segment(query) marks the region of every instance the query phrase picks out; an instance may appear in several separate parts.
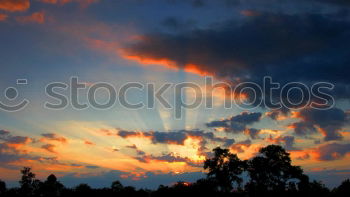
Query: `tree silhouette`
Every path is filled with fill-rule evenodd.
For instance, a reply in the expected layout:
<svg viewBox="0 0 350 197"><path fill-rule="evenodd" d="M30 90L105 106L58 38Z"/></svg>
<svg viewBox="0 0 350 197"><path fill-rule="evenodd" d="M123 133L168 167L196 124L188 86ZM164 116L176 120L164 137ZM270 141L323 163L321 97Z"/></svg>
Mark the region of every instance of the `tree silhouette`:
<svg viewBox="0 0 350 197"><path fill-rule="evenodd" d="M213 149L214 153L214 157L209 159L205 160L204 165L204 169L208 169L209 171L207 175L208 178L213 178L216 182L216 183L220 190L227 192L233 189L233 184L236 183L239 188L243 180L240 176L244 170L247 162L242 161L238 158L236 154L230 153L228 149L222 149L218 147Z"/></svg>
<svg viewBox="0 0 350 197"><path fill-rule="evenodd" d="M43 184L41 190L44 196L54 196L52 197L60 196L62 191L64 187L57 179L55 175L52 174L48 176L46 180Z"/></svg>
<svg viewBox="0 0 350 197"><path fill-rule="evenodd" d="M350 180L348 179L344 181L343 181L340 186L335 189L334 191L337 196L341 197L350 196Z"/></svg>
<svg viewBox="0 0 350 197"><path fill-rule="evenodd" d="M295 166L291 165L291 160L289 154L280 146L274 145L270 145L263 148L259 151L260 154L248 161L248 166L247 170L249 174L250 178L250 182L246 185L246 189L253 193L261 195L263 193L268 191L281 192L285 191L287 189L291 189L296 188L296 180L300 181L303 176L303 170L299 166Z"/></svg>
<svg viewBox="0 0 350 197"><path fill-rule="evenodd" d="M22 196L32 196L40 187L41 183L40 181L35 179L35 174L31 172L31 168L27 167L25 167L20 171L22 175L21 178L21 179L19 182L21 187L20 188L20 192Z"/></svg>
<svg viewBox="0 0 350 197"><path fill-rule="evenodd" d="M5 195L6 189L7 191L6 187L6 183L0 179L0 195L1 197L4 193Z"/></svg>
<svg viewBox="0 0 350 197"><path fill-rule="evenodd" d="M112 192L114 193L118 193L123 192L121 191L125 188L124 187L120 182L121 181L114 181L111 186Z"/></svg>
<svg viewBox="0 0 350 197"><path fill-rule="evenodd" d="M92 189L88 184L82 183L75 187L75 191L77 196L92 196L93 191Z"/></svg>

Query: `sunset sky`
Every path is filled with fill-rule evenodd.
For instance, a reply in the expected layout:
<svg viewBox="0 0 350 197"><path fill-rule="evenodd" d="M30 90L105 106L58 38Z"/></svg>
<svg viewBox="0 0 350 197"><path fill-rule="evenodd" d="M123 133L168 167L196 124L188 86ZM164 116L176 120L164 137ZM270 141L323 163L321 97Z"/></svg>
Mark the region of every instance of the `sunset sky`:
<svg viewBox="0 0 350 197"><path fill-rule="evenodd" d="M350 175L350 60L350 1L344 0L24 0L0 0L0 102L12 106L26 99L31 102L22 110L10 112L0 109L0 178L12 186L18 186L19 169L25 166L32 167L38 178L44 179L53 172L66 186L73 186L83 182L95 187L110 186L111 181L120 180L123 184L139 187L155 188L160 184L168 185L180 180L193 181L203 177L202 162L209 157L212 149L218 146L229 149L243 159L248 159L255 155L261 147L271 144L279 144L291 153L293 164L302 166L305 172L312 178L323 181L327 186L334 187ZM159 103L153 108L128 109L118 103L109 109L100 110L90 106L79 111L70 105L60 110L51 110L44 107L46 102L58 103L44 92L48 83L59 82L69 84L72 77L76 77L88 88L79 90L79 102L86 103L87 89L99 82L106 82L118 89L128 82L152 84L158 89L167 82L175 84L190 82L197 84L203 92L202 98L210 97L205 83L206 77L212 77L214 83L225 82L233 87L240 82L252 82L261 84L265 76L270 76L275 83L299 82L310 86L318 82L328 82L335 85L329 93L334 99L334 106L323 111L311 108L271 110L265 106L256 106L246 109L237 107L225 108L224 101L247 98L251 95L238 95L228 99L223 88L213 90L213 109L208 109L203 104L193 109L184 109L180 118L176 118L174 108L169 109ZM180 98L190 102L195 98L194 92L186 91L181 97L168 90L163 97L172 105ZM147 102L145 90L131 89L126 94L131 103ZM10 100L5 93L9 86L18 89L18 97ZM97 99L101 102L108 100L108 94L101 89ZM27 84L18 84L17 79L27 79ZM60 89L61 94L68 95L71 91Z"/></svg>

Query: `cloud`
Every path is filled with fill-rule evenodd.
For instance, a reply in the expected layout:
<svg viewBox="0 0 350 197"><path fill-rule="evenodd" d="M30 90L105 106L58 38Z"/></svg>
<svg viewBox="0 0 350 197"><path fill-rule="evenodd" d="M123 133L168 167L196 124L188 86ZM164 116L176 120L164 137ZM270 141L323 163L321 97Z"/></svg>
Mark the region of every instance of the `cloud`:
<svg viewBox="0 0 350 197"><path fill-rule="evenodd" d="M19 136L13 136L8 138L7 137L6 142L9 144L27 144L31 142L31 139L29 137Z"/></svg>
<svg viewBox="0 0 350 197"><path fill-rule="evenodd" d="M186 71L214 76L221 79L229 79L234 82L238 81L242 82L249 81L261 84L264 76L271 76L274 82L283 84L293 81L308 83L324 81L336 84L336 88L332 93L338 98L349 98L350 92L348 88L350 81L348 75L349 71L349 62L346 52L350 50L350 42L348 38L350 31L350 22L337 14L301 14L297 15L278 13L262 13L258 16L248 17L239 22L233 19L219 24L210 25L206 28L194 28L184 31L172 33L156 32L139 36L140 39L127 43L122 48L122 56L128 59L137 61L142 65L155 63L171 69L182 69Z"/></svg>
<svg viewBox="0 0 350 197"><path fill-rule="evenodd" d="M117 135L123 138L136 137L142 138L146 138L150 139L153 144L171 144L184 145L185 140L191 137L197 138L203 140L201 139L206 139L211 140L217 142L228 143L232 141L232 139L223 138L215 137L214 133L206 132L202 131L204 130L180 130L168 132L151 131L147 132L135 131L129 131L121 130L117 132Z"/></svg>
<svg viewBox="0 0 350 197"><path fill-rule="evenodd" d="M185 163L190 166L195 167L202 167L203 165L203 161L201 160L195 161L187 157L182 157L179 155L175 155L175 154L171 152L166 154L163 154L159 156L156 156L152 154L147 154L143 152L144 154L141 155L139 154L133 158L139 161L144 163L161 162L173 163L177 163L182 162L180 163Z"/></svg>
<svg viewBox="0 0 350 197"><path fill-rule="evenodd" d="M35 12L30 15L26 16L17 16L16 19L18 22L23 23L36 23L41 24L45 23L45 13L42 11L38 12Z"/></svg>
<svg viewBox="0 0 350 197"><path fill-rule="evenodd" d="M187 139L187 135L189 134L189 135L193 136L191 130L190 132L184 131L181 131L177 132L155 132L153 133L153 137L152 139L153 143L163 143L176 144L183 145L185 140Z"/></svg>
<svg viewBox="0 0 350 197"><path fill-rule="evenodd" d="M137 155L140 156L142 156L146 154L145 152L141 150L134 144L133 145L129 145L125 147L128 148L135 150Z"/></svg>
<svg viewBox="0 0 350 197"><path fill-rule="evenodd" d="M295 150L294 143L295 145L295 137L293 136L278 136L274 138L271 136L268 138L266 138L267 141L271 143L277 144L281 145L282 143L284 147L286 150Z"/></svg>
<svg viewBox="0 0 350 197"><path fill-rule="evenodd" d="M0 10L11 11L9 12L25 11L25 10L29 9L30 5L30 1L28 0L0 0Z"/></svg>
<svg viewBox="0 0 350 197"><path fill-rule="evenodd" d="M32 140L32 139L28 137L22 136L15 136L11 135L9 131L4 130L0 130L0 140L4 141L7 145L15 146L19 146L27 144L33 141Z"/></svg>
<svg viewBox="0 0 350 197"><path fill-rule="evenodd" d="M90 141L86 140L84 140L84 144L89 145L96 145L96 144Z"/></svg>
<svg viewBox="0 0 350 197"><path fill-rule="evenodd" d="M283 108L283 109L269 111L265 113L266 116L271 118L273 120L278 121L287 119L290 112L290 110L288 109Z"/></svg>
<svg viewBox="0 0 350 197"><path fill-rule="evenodd" d="M212 128L223 128L228 132L232 132L237 133L245 131L247 126L259 121L262 117L262 113L258 112L242 112L241 114L234 116L230 118L221 120L217 120L207 123L206 126Z"/></svg>
<svg viewBox="0 0 350 197"><path fill-rule="evenodd" d="M4 143L0 143L0 165L4 168L12 169L16 164L16 162L18 162L29 159L33 159L39 161L44 161L41 159L39 160L40 157L34 156L32 156L26 153L26 151L22 151L18 149L18 147L11 146L10 144Z"/></svg>
<svg viewBox="0 0 350 197"><path fill-rule="evenodd" d="M23 165L23 163L28 161L29 160L38 162L43 163L57 163L57 160L53 158L49 158L37 156L29 154L29 153L30 152L25 149L28 147L24 146L36 140L31 138L23 136L15 136L11 135L11 132L4 130L0 130L0 141L3 141L3 143L0 143L0 165L5 168L11 169L16 168L18 164ZM51 147L47 147L45 148L49 148Z"/></svg>
<svg viewBox="0 0 350 197"><path fill-rule="evenodd" d="M129 131L121 130L117 132L117 135L123 138L144 138L148 140L153 144L170 144L184 146L187 139L194 139L198 140L198 147L197 152L198 156L206 156L210 154L207 147L208 143L212 142L219 146L225 147L229 147L234 144L235 140L230 138L224 137L219 137L215 136L212 132L207 132L200 130L195 129L193 130L178 130L166 132L152 131L145 132L137 131ZM135 149L137 154L143 156L138 158L138 160L142 161L146 161L151 158L142 151L137 148L136 145L130 145L126 147L128 148Z"/></svg>
<svg viewBox="0 0 350 197"><path fill-rule="evenodd" d="M8 131L4 130L0 130L0 136L5 137L3 136L7 136L11 133ZM1 139L1 138L0 137L0 139Z"/></svg>
<svg viewBox="0 0 350 197"><path fill-rule="evenodd" d="M116 135L117 135L123 138L134 137L152 137L150 136L152 135L147 132L133 131L119 130ZM113 135L111 134L109 133L109 135Z"/></svg>
<svg viewBox="0 0 350 197"><path fill-rule="evenodd" d="M87 168L92 169L97 169L101 167L97 166L84 166Z"/></svg>
<svg viewBox="0 0 350 197"><path fill-rule="evenodd" d="M57 153L55 149L57 147L55 145L51 144L44 144L46 145L42 145L41 148L48 151L49 152L53 153Z"/></svg>
<svg viewBox="0 0 350 197"><path fill-rule="evenodd" d="M230 150L237 153L243 153L245 149L251 146L251 140L247 139L248 140L241 141L236 143L230 147Z"/></svg>
<svg viewBox="0 0 350 197"><path fill-rule="evenodd" d="M137 147L134 143L133 145L128 145L125 147L132 149L137 149Z"/></svg>
<svg viewBox="0 0 350 197"><path fill-rule="evenodd" d="M43 141L47 140L52 141L57 141L62 143L66 143L69 141L64 137L60 136L54 133L45 133L40 136L42 136L44 137L40 139Z"/></svg>
<svg viewBox="0 0 350 197"><path fill-rule="evenodd" d="M247 136L248 134L251 138L252 139L259 139L259 134L261 130L259 129L251 128L249 128L244 131Z"/></svg>
<svg viewBox="0 0 350 197"><path fill-rule="evenodd" d="M5 21L7 19L8 15L1 13L0 14L0 21Z"/></svg>
<svg viewBox="0 0 350 197"><path fill-rule="evenodd" d="M300 160L306 160L310 159L310 154L306 153L303 154L299 156L295 157L295 159Z"/></svg>
<svg viewBox="0 0 350 197"><path fill-rule="evenodd" d="M301 135L305 135L314 133L318 130L325 136L324 139L325 141L336 140L341 140L343 137L339 132L345 125L349 123L348 116L344 111L338 108L334 108L326 110L308 109L308 108L302 110L295 115L303 121L292 124L291 127L295 129L296 134Z"/></svg>
<svg viewBox="0 0 350 197"><path fill-rule="evenodd" d="M344 144L334 143L330 143L332 144L327 144L319 146L316 151L318 155L318 160L325 161L336 160L344 158L346 154L350 153L350 144Z"/></svg>

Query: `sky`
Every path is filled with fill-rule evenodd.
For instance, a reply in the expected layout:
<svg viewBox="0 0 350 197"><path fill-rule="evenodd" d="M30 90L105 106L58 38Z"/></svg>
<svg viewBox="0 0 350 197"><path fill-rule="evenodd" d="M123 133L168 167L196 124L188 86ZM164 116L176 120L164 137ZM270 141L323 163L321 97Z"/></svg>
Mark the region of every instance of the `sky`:
<svg viewBox="0 0 350 197"><path fill-rule="evenodd" d="M328 187L334 187L350 176L350 135L349 130L350 110L350 65L350 2L344 0L129 0L0 0L0 135L0 178L12 186L18 186L19 170L24 166L30 166L40 180L53 173L66 185L74 186L80 183L87 183L94 187L105 187L115 180L140 188L156 188L160 184L170 185L180 180L194 181L205 176L202 166L203 161L211 156L211 150L218 146L229 149L243 159L249 159L256 155L260 148L270 144L282 145L290 154L294 165L300 165L311 178L323 181ZM112 95L104 87L95 89L95 105L89 102L91 89L102 83L114 86L118 99L125 84L136 83L142 86L129 88L124 95L129 104L148 103L149 84L159 91L166 83L171 85L162 94L169 107L158 101L151 107L145 105L132 109L117 101L112 106L99 109L96 105L108 102ZM226 92L228 88L247 87L250 82L263 88L266 77L283 87L293 84L291 90L272 93L264 89L262 99L271 98L275 101L289 101L295 105L276 108L270 103L250 102L255 96L252 91ZM85 87L78 90L77 102L81 105L87 104L80 109L73 103L72 82L74 78ZM62 99L57 94L67 97L67 105L58 109L49 109L46 104L58 105ZM30 101L22 109L10 111L1 106L16 106L24 101ZM46 93L51 83L62 83L55 90L55 95ZM196 88L185 88L178 92L176 84L195 84ZM178 104L193 104L199 97L202 102L198 105L186 107ZM208 80L220 85L208 89ZM234 102L239 104L227 107L226 102ZM205 105L205 101L212 101L212 108ZM311 95L305 94L306 90L316 90Z"/></svg>

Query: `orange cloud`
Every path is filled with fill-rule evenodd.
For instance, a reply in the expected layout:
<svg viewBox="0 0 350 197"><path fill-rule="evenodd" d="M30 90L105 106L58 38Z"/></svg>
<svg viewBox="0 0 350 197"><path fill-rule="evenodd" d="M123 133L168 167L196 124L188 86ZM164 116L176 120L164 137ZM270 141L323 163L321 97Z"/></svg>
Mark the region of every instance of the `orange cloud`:
<svg viewBox="0 0 350 197"><path fill-rule="evenodd" d="M96 144L90 141L86 140L85 139L84 144L89 145L94 145Z"/></svg>
<svg viewBox="0 0 350 197"><path fill-rule="evenodd" d="M162 66L171 70L179 71L180 70L176 62L166 58L155 58L147 57L139 55L131 55L126 52L122 50L119 50L119 55L125 59L135 61L141 65L147 66L151 65L155 65ZM186 72L196 74L202 76L210 76L214 75L210 73L201 69L201 66L194 64L189 63L189 64L184 65L183 70Z"/></svg>
<svg viewBox="0 0 350 197"><path fill-rule="evenodd" d="M147 174L144 172L131 172L127 174L124 174L120 175L121 178L126 179L131 178L133 180L139 180L145 178L147 178Z"/></svg>
<svg viewBox="0 0 350 197"><path fill-rule="evenodd" d="M5 21L7 19L8 15L5 14L1 14L0 12L0 21Z"/></svg>
<svg viewBox="0 0 350 197"><path fill-rule="evenodd" d="M30 5L30 1L28 0L0 0L0 10L3 10L13 12L20 11L24 11L28 9L29 9Z"/></svg>
<svg viewBox="0 0 350 197"><path fill-rule="evenodd" d="M30 15L26 16L20 16L16 17L16 20L21 23L36 23L43 24L45 21L45 13L42 11L38 12L36 12Z"/></svg>

